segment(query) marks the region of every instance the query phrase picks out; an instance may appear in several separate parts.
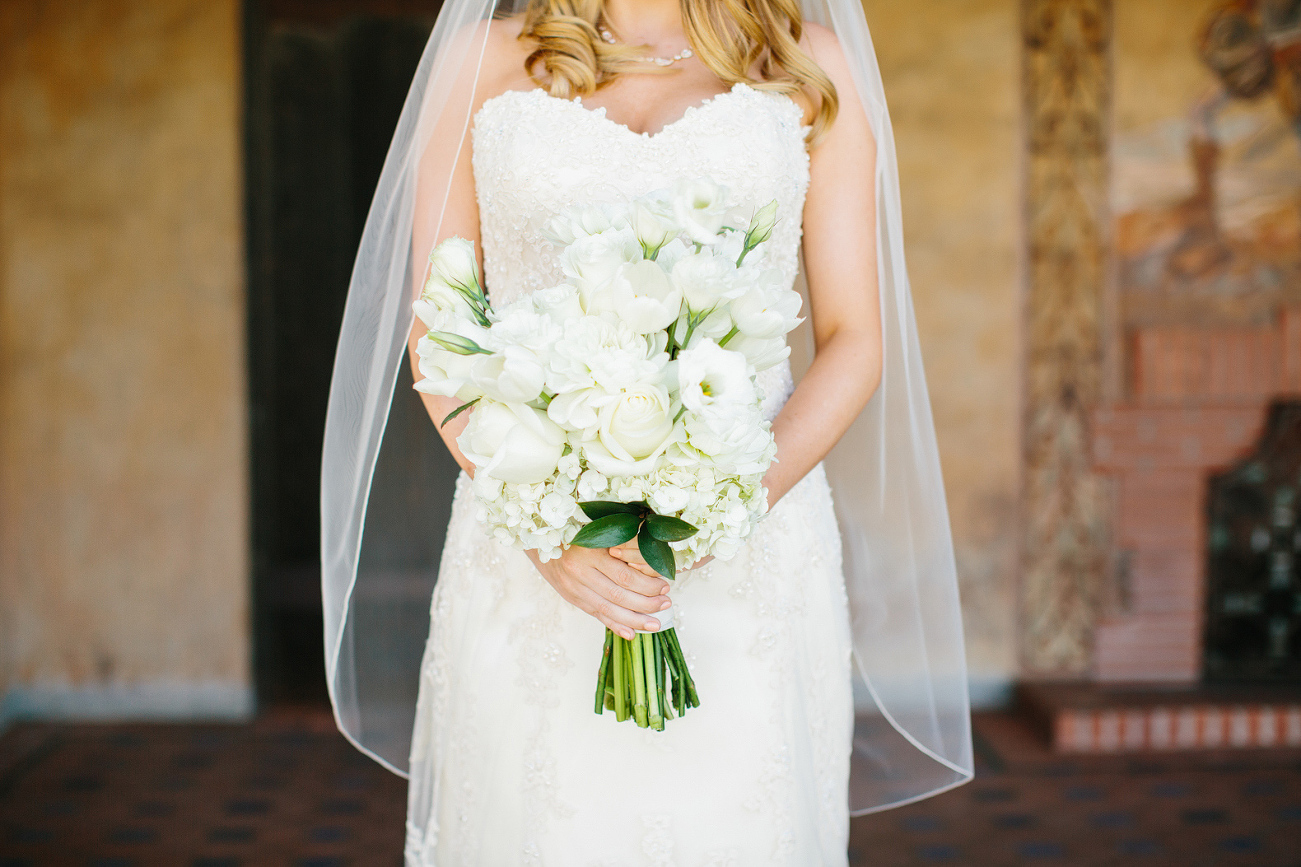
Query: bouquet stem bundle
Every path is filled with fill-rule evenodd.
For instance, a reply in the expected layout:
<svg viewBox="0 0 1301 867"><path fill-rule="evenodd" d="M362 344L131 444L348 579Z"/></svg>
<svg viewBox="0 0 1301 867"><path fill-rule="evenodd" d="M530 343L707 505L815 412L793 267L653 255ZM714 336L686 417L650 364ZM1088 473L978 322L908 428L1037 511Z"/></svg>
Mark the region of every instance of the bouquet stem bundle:
<svg viewBox="0 0 1301 867"><path fill-rule="evenodd" d="M670 628L656 633L636 633L630 642L607 629L595 698L595 712L600 715L605 710L613 710L619 722L632 718L639 727L663 731L665 720L684 715L687 709L699 706L699 700L674 630Z"/></svg>

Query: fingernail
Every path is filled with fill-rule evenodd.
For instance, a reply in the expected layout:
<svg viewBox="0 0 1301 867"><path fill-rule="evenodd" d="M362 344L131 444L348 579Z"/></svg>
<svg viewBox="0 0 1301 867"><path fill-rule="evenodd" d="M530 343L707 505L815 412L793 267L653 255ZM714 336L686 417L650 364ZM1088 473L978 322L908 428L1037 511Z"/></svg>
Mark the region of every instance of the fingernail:
<svg viewBox="0 0 1301 867"><path fill-rule="evenodd" d="M643 631L650 632L657 632L660 628L660 623L656 620L648 621Z"/></svg>
<svg viewBox="0 0 1301 867"><path fill-rule="evenodd" d="M672 603L670 599L665 599L660 606L659 610L663 611L671 607Z"/></svg>

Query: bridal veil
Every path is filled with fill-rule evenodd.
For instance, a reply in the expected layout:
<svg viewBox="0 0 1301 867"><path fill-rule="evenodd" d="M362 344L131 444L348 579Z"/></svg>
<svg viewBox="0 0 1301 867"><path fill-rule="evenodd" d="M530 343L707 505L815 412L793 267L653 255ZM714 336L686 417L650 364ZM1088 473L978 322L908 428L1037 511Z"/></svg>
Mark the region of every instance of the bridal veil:
<svg viewBox="0 0 1301 867"><path fill-rule="evenodd" d="M906 271L896 155L879 71L860 0L803 0L804 19L833 29L851 66L856 88L877 139L877 246L884 349L883 375L878 392L825 461L840 525L855 652L859 714L851 770L850 805L855 815L898 805L943 791L971 779L973 768L964 646L953 549L935 436ZM417 186L440 213L423 215L439 226L456 162L466 159L473 95L491 21L523 9L524 0L449 0L444 4L412 83L371 207L354 268L333 373L324 443L322 478L322 573L327 681L338 727L357 747L396 773L406 774L425 631L388 616L394 598L427 598L437 563L404 572L382 567L383 558L367 556L367 521L381 521L420 500L392 484L372 485L384 450L410 448L408 439L385 435L412 322L411 288L425 266L428 249L413 255L412 235ZM406 516L419 533L434 519ZM402 581L426 582L403 594ZM429 154L444 154L433 173Z"/></svg>

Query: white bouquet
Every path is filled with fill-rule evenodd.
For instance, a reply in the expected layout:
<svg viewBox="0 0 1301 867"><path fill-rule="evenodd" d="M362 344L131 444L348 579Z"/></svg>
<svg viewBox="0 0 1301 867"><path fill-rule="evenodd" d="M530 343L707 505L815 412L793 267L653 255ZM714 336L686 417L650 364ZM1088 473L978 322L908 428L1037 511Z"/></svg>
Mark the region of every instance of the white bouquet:
<svg viewBox="0 0 1301 867"><path fill-rule="evenodd" d="M635 538L645 561L666 578L707 555L726 560L735 554L767 507L762 479L776 452L755 374L787 358L786 334L799 322L800 297L774 272L746 260L771 234L776 218L776 201L748 216L729 206L726 188L700 178L617 206L583 208L557 216L547 234L558 248L566 281L495 310L482 290L473 243L453 237L433 250L429 276L414 310L429 332L418 343L420 390L464 401L447 419L474 408L457 445L476 468L473 481L481 520L496 539L551 560L566 546L613 547ZM671 622L628 641L607 630L594 708L662 731L664 721L699 703Z"/></svg>

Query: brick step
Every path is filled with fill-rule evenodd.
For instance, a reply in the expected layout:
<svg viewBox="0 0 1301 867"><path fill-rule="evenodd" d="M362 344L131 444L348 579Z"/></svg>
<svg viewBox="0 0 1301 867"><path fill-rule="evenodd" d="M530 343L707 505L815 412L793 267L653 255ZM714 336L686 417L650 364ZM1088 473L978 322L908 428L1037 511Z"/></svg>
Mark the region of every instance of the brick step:
<svg viewBox="0 0 1301 867"><path fill-rule="evenodd" d="M1055 752L1096 754L1159 751L1301 747L1301 687L1198 686L1181 689L1110 689L1087 683L1060 684L1024 684L1018 687L1017 701L1047 739Z"/></svg>

